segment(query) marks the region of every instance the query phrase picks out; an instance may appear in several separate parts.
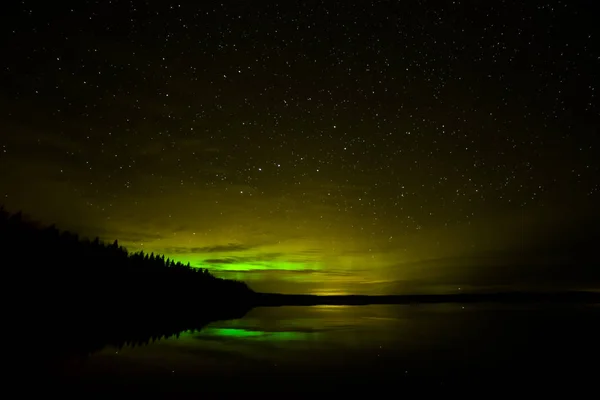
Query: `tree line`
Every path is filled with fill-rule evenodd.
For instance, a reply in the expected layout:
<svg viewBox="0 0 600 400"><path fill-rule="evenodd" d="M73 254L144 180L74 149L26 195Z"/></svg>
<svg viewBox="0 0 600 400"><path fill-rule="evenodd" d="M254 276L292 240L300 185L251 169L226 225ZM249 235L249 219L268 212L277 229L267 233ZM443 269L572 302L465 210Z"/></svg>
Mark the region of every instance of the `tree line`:
<svg viewBox="0 0 600 400"><path fill-rule="evenodd" d="M2 264L3 283L12 303L9 312L13 322L35 324L63 331L65 326L88 327L111 326L132 327L156 324L177 324L185 318L219 319L239 315L251 307L254 293L245 283L216 277L205 268L194 268L161 255L147 254L142 251L130 253L116 241L106 244L98 238L90 240L68 231L61 231L53 225L45 226L26 217L22 212L10 213L2 207L0 211L0 257Z"/></svg>

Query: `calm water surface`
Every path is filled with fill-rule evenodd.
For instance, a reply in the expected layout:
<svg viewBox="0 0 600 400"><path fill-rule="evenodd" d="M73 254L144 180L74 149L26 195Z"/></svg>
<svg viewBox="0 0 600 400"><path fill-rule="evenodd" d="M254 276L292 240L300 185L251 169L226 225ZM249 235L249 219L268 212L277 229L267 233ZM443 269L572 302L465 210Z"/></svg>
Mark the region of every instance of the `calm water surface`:
<svg viewBox="0 0 600 400"><path fill-rule="evenodd" d="M70 378L96 386L121 385L151 387L159 389L187 388L198 390L321 390L370 385L378 388L412 382L426 382L432 385L451 385L460 382L494 382L500 384L528 380L562 379L585 384L596 380L600 330L600 307L554 307L483 305L427 305L419 306L393 305L378 306L332 306L256 308L241 319L212 323L199 332L182 332L179 337L160 340L145 346L117 348L109 347L69 369Z"/></svg>

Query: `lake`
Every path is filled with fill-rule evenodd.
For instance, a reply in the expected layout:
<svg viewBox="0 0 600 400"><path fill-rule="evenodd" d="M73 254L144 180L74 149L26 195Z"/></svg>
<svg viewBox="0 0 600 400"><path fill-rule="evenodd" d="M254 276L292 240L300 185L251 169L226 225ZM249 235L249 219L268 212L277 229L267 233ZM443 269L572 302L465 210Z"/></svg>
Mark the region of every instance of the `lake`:
<svg viewBox="0 0 600 400"><path fill-rule="evenodd" d="M75 383L95 391L138 390L177 392L267 392L280 393L334 391L366 389L383 391L413 385L429 388L472 387L479 384L507 386L528 383L549 386L564 383L579 389L595 382L598 371L600 306L563 306L453 304L425 305L322 306L260 307L248 312L244 318L211 323L199 332L182 332L179 336L161 340L143 346L107 347L84 360L64 365L59 373L73 388Z"/></svg>

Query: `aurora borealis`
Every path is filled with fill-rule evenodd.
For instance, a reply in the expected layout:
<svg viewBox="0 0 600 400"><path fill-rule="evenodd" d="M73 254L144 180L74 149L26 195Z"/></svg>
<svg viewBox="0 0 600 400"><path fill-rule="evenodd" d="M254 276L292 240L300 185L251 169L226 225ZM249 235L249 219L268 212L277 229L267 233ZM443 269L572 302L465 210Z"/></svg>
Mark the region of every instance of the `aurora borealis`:
<svg viewBox="0 0 600 400"><path fill-rule="evenodd" d="M600 288L597 255L600 154L598 150L600 49L596 23L584 2L423 2L268 2L257 4L233 1L215 3L156 1L114 1L13 2L3 10L0 74L0 200L9 210L21 210L40 221L109 241L116 239L130 250L157 253L210 270L220 276L244 280L256 291L326 294L381 294L490 289L494 287L527 287Z"/></svg>

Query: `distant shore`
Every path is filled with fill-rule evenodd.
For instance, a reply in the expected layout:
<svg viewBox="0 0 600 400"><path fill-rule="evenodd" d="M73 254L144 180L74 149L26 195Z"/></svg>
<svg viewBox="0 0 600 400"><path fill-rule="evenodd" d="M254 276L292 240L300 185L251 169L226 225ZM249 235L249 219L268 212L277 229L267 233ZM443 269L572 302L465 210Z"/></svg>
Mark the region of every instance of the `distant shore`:
<svg viewBox="0 0 600 400"><path fill-rule="evenodd" d="M298 306L327 305L361 305L384 304L412 304L455 303L565 303L600 304L600 292L559 292L545 293L523 292L505 292L503 293L468 294L445 294L389 295L374 296L364 295L333 295L329 296L309 295L297 295L262 293L255 293L255 307Z"/></svg>

